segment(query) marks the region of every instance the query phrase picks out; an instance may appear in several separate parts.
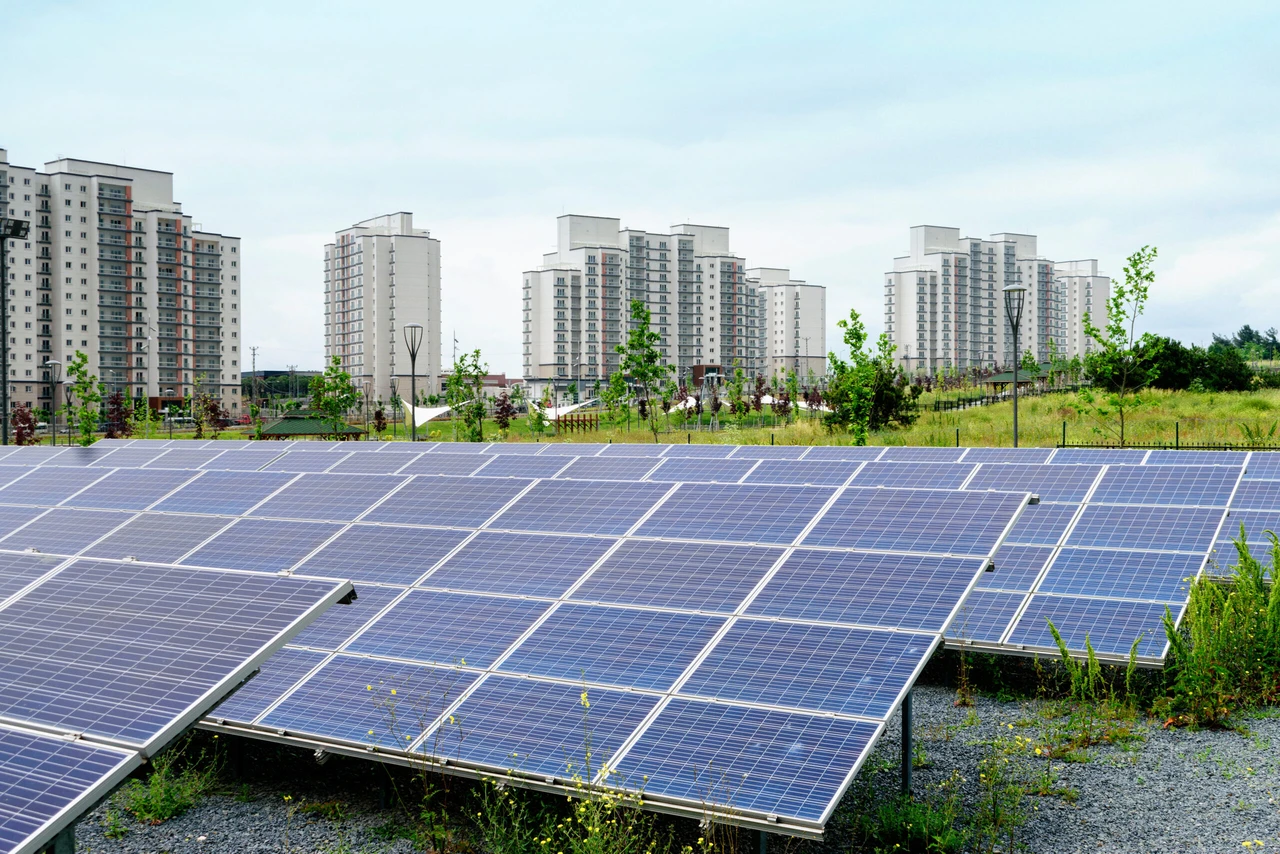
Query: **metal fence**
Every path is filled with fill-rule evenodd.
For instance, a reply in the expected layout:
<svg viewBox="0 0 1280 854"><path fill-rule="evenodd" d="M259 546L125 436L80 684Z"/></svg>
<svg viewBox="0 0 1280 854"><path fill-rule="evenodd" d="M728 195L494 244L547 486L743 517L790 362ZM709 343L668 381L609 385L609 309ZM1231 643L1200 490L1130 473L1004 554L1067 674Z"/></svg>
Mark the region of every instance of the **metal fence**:
<svg viewBox="0 0 1280 854"><path fill-rule="evenodd" d="M986 393L963 395L948 399L939 398L933 401L932 412L946 412L1012 401L1012 391L1006 391L993 394ZM1074 393L1084 386L1077 384L1062 386L1020 388L1018 392L1019 398L1039 397L1052 394Z"/></svg>

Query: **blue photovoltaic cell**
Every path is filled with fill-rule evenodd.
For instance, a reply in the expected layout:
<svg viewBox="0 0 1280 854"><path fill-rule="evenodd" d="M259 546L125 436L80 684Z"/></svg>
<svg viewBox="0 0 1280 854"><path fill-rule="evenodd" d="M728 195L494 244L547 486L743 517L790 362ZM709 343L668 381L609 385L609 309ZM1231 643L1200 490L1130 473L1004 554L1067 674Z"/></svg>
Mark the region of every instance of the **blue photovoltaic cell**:
<svg viewBox="0 0 1280 854"><path fill-rule="evenodd" d="M736 446L727 445L701 444L697 445L687 444L673 444L668 446L663 456L667 458L692 458L715 459L725 459L733 452Z"/></svg>
<svg viewBox="0 0 1280 854"><path fill-rule="evenodd" d="M989 554L1015 514L1025 504L1025 496L1016 493L940 491L877 488L858 489L847 488L804 540L804 545L884 550L979 555Z"/></svg>
<svg viewBox="0 0 1280 854"><path fill-rule="evenodd" d="M296 572L300 574L351 579L355 581L407 585L412 584L467 537L467 532L459 530L366 525L353 525L298 567ZM357 591L362 598L366 588L361 586Z"/></svg>
<svg viewBox="0 0 1280 854"><path fill-rule="evenodd" d="M214 697L209 693L340 588L339 582L304 580L261 575L81 560L57 572L0 610L0 649L5 649L4 684L0 692L0 717L129 743L144 749L183 713Z"/></svg>
<svg viewBox="0 0 1280 854"><path fill-rule="evenodd" d="M362 521L437 526L479 527L528 486L529 481L514 479L479 479L443 476L419 476L368 513ZM429 454L419 459L428 459Z"/></svg>
<svg viewBox="0 0 1280 854"><path fill-rule="evenodd" d="M488 444L465 442L439 442L431 449L431 453L447 454L452 455L485 455Z"/></svg>
<svg viewBox="0 0 1280 854"><path fill-rule="evenodd" d="M45 829L56 830L48 824L66 810L69 823L91 806L92 800L107 794L107 789L95 792L96 787L107 785L142 762L137 754L0 726L0 852L12 852ZM82 798L91 799L77 805Z"/></svg>
<svg viewBox="0 0 1280 854"><path fill-rule="evenodd" d="M341 525L328 523L250 519L241 519L180 562L187 565L250 570L260 572L277 572L292 566L305 557L327 539L341 529Z"/></svg>
<svg viewBox="0 0 1280 854"><path fill-rule="evenodd" d="M283 730L316 735L358 743L405 749L462 693L476 680L474 674L452 668L435 668L422 665L380 661L339 655L327 662L262 719L262 725Z"/></svg>
<svg viewBox="0 0 1280 854"><path fill-rule="evenodd" d="M550 607L550 603L542 601L413 590L350 644L347 651L437 664L487 667Z"/></svg>
<svg viewBox="0 0 1280 854"><path fill-rule="evenodd" d="M616 542L610 539L482 531L422 582L423 586L487 593L548 597L559 597L597 561Z"/></svg>
<svg viewBox="0 0 1280 854"><path fill-rule="evenodd" d="M197 476L197 472L176 470L156 471L133 469L121 469L109 473L106 477L65 501L63 505L93 509L141 510L153 504L188 481Z"/></svg>
<svg viewBox="0 0 1280 854"><path fill-rule="evenodd" d="M588 778L588 764L592 774L606 763L658 702L656 696L592 688L586 691L579 685L566 685L498 676L487 678L453 713L453 723L446 722L424 739L419 749L434 753L439 758L457 759L501 770L515 770L570 780Z"/></svg>
<svg viewBox="0 0 1280 854"><path fill-rule="evenodd" d="M349 604L332 607L291 641L291 645L329 651L335 650L345 643L363 626L374 618L403 592L403 588L377 586L370 584L361 584L357 592L357 598Z"/></svg>
<svg viewBox="0 0 1280 854"><path fill-rule="evenodd" d="M436 453L423 454L403 467L399 473L404 474L441 475L468 475L492 461L488 455L447 453Z"/></svg>
<svg viewBox="0 0 1280 854"><path fill-rule="evenodd" d="M852 481L852 486L865 487L887 486L892 487L950 489L959 488L974 470L974 465L949 463L909 462L869 462L862 467Z"/></svg>
<svg viewBox="0 0 1280 854"><path fill-rule="evenodd" d="M648 457L589 457L574 459L564 471L557 475L557 479L577 479L596 480L637 481L644 477L648 472L661 463L659 459Z"/></svg>
<svg viewBox="0 0 1280 854"><path fill-rule="evenodd" d="M1038 588L1038 592L1100 597L1111 599L1131 599L1152 600L1174 604L1185 602L1189 594L1190 581L1199 573L1204 559L1199 555L1178 555L1083 549L1063 549L1053 563Z"/></svg>
<svg viewBox="0 0 1280 854"><path fill-rule="evenodd" d="M1139 504L1169 506L1203 506L1226 507L1240 474L1238 468L1218 466L1167 466L1116 466L1108 469L1090 499L1091 504Z"/></svg>
<svg viewBox="0 0 1280 854"><path fill-rule="evenodd" d="M1256 451L1251 454L1245 475L1245 479L1262 480L1280 480L1280 452L1271 451L1271 452ZM7 463L13 458L8 458L3 461Z"/></svg>
<svg viewBox="0 0 1280 854"><path fill-rule="evenodd" d="M158 469L195 469L215 461L225 453L220 450L205 450L197 448L168 449L144 467L149 470Z"/></svg>
<svg viewBox="0 0 1280 854"><path fill-rule="evenodd" d="M512 454L498 454L496 458L475 472L476 476L495 477L550 478L570 464L571 460L564 457L555 456L551 457L534 457Z"/></svg>
<svg viewBox="0 0 1280 854"><path fill-rule="evenodd" d="M0 537L7 535L35 518L45 511L39 508L23 507L12 507L0 506Z"/></svg>
<svg viewBox="0 0 1280 854"><path fill-rule="evenodd" d="M378 443L379 447L378 452L383 453L411 453L416 454L430 452L437 449L440 443L428 442L421 441L417 442L387 441Z"/></svg>
<svg viewBox="0 0 1280 854"><path fill-rule="evenodd" d="M776 460L764 460L745 478L744 483L754 483L839 486L844 484L859 467L860 463L849 461Z"/></svg>
<svg viewBox="0 0 1280 854"><path fill-rule="evenodd" d="M110 447L84 447L76 446L64 450L56 455L57 460L51 464L66 467L80 467L87 466L112 454L118 449ZM17 462L16 457L12 462Z"/></svg>
<svg viewBox="0 0 1280 854"><path fill-rule="evenodd" d="M546 444L541 456L567 456L590 457L599 454L607 445L600 443L555 442Z"/></svg>
<svg viewBox="0 0 1280 854"><path fill-rule="evenodd" d="M638 535L670 538L772 544L790 544L798 537L832 495L833 489L820 487L683 484L638 530Z"/></svg>
<svg viewBox="0 0 1280 854"><path fill-rule="evenodd" d="M0 602L2 602L63 563L65 558L30 554L0 554Z"/></svg>
<svg viewBox="0 0 1280 854"><path fill-rule="evenodd" d="M510 444L501 442L488 444L483 447L483 453L494 455L512 456L510 455L526 456L539 455L547 447L544 443L524 444Z"/></svg>
<svg viewBox="0 0 1280 854"><path fill-rule="evenodd" d="M958 462L968 449L961 448L926 447L910 446L891 446L885 448L884 454L880 457L880 461L952 463Z"/></svg>
<svg viewBox="0 0 1280 854"><path fill-rule="evenodd" d="M733 625L681 688L681 693L717 699L875 717L887 717L901 694L933 648L933 635L741 620Z"/></svg>
<svg viewBox="0 0 1280 854"><path fill-rule="evenodd" d="M491 528L553 533L579 533L621 535L633 527L672 487L666 484L644 483L621 483L557 480L540 482L493 521Z"/></svg>
<svg viewBox="0 0 1280 854"><path fill-rule="evenodd" d="M261 446L261 440L225 440L212 441L207 447L214 449L239 450L250 449ZM354 445L358 443L350 443Z"/></svg>
<svg viewBox="0 0 1280 854"><path fill-rule="evenodd" d="M90 464L91 466L124 468L138 468L155 459L163 453L165 449L150 447L140 448L119 448L107 457L96 460Z"/></svg>
<svg viewBox="0 0 1280 854"><path fill-rule="evenodd" d="M865 461L873 461L879 459L885 449L879 447L857 446L815 446L810 448L804 459L808 461L817 460Z"/></svg>
<svg viewBox="0 0 1280 854"><path fill-rule="evenodd" d="M1080 502L1085 498L1103 467L1094 465L984 464L965 488L971 492L991 489L1005 491L1028 492L1038 495L1044 502Z"/></svg>
<svg viewBox="0 0 1280 854"><path fill-rule="evenodd" d="M1101 465L1105 464L1114 465L1141 465L1148 452L1144 450L1128 449L1058 448L1050 460L1051 464L1086 464Z"/></svg>
<svg viewBox="0 0 1280 854"><path fill-rule="evenodd" d="M1007 463L1036 464L1046 463L1053 451L1051 448L1000 448L974 447L969 449L963 459L964 463Z"/></svg>
<svg viewBox="0 0 1280 854"><path fill-rule="evenodd" d="M716 459L684 458L686 459L664 459L661 465L648 476L648 480L657 482L736 483L756 466L756 461L739 461Z"/></svg>
<svg viewBox="0 0 1280 854"><path fill-rule="evenodd" d="M1069 649L1084 650L1086 638L1097 653L1114 656L1128 656L1135 639L1141 638L1137 651L1138 656L1161 657L1167 644L1162 621L1167 606L1161 603L1113 601L1060 596L1034 595L1011 633L1007 643L1042 648L1057 654L1057 646L1048 628L1048 621L1052 621ZM1173 613L1176 618L1179 609L1173 608Z"/></svg>
<svg viewBox="0 0 1280 854"><path fill-rule="evenodd" d="M635 456L646 457L658 457L663 455L667 446L656 444L626 443L608 444L600 453L605 457Z"/></svg>
<svg viewBox="0 0 1280 854"><path fill-rule="evenodd" d="M323 452L345 452L348 446L347 442L304 440L289 441L286 450L290 452L318 453Z"/></svg>
<svg viewBox="0 0 1280 854"><path fill-rule="evenodd" d="M336 451L313 451L293 450L261 467L263 471L306 472L322 472L346 458L348 452Z"/></svg>
<svg viewBox="0 0 1280 854"><path fill-rule="evenodd" d="M1255 480L1241 482L1231 503L1232 508L1255 510L1280 510L1280 481L1271 481Z"/></svg>
<svg viewBox="0 0 1280 854"><path fill-rule="evenodd" d="M724 622L722 618L693 614L635 610L576 604L563 604L499 665L501 671L653 690L667 690L701 652Z"/></svg>
<svg viewBox="0 0 1280 854"><path fill-rule="evenodd" d="M991 643L998 643L1026 596L1021 593L1009 593L981 590L975 590L966 599L947 631L947 637Z"/></svg>
<svg viewBox="0 0 1280 854"><path fill-rule="evenodd" d="M73 555L132 518L132 514L106 511L64 509L60 508L51 511L0 540L0 549L19 551L30 549L49 554Z"/></svg>
<svg viewBox="0 0 1280 854"><path fill-rule="evenodd" d="M701 611L732 612L744 601L747 595L784 553L783 549L740 546L629 540L607 558L572 596L578 600Z"/></svg>
<svg viewBox="0 0 1280 854"><path fill-rule="evenodd" d="M810 446L804 445L741 445L731 454L731 459L789 460L796 460L805 455Z"/></svg>
<svg viewBox="0 0 1280 854"><path fill-rule="evenodd" d="M363 453L354 453L346 459L332 467L331 472L340 473L388 474L395 473L413 459L411 455L397 454L382 454L367 451ZM364 443L352 443L358 445Z"/></svg>
<svg viewBox="0 0 1280 854"><path fill-rule="evenodd" d="M292 480L296 475L280 473L235 472L207 471L157 504L152 509L165 512L228 515L239 515L247 511Z"/></svg>
<svg viewBox="0 0 1280 854"><path fill-rule="evenodd" d="M1218 537L1218 560L1223 562L1225 549L1225 558L1233 563L1238 555L1231 543L1241 536L1241 526L1244 526L1244 535L1254 556L1259 557L1261 553L1269 552L1272 543L1267 531L1280 534L1280 512L1252 511L1242 511L1233 509L1225 520Z"/></svg>
<svg viewBox="0 0 1280 854"><path fill-rule="evenodd" d="M33 470L23 478L16 480L0 489L0 504L10 504L50 506L61 502L109 473L101 469L42 467Z"/></svg>
<svg viewBox="0 0 1280 854"><path fill-rule="evenodd" d="M1146 465L1221 465L1238 467L1244 464L1248 453L1241 451L1206 451L1184 450L1152 450L1146 461Z"/></svg>
<svg viewBox="0 0 1280 854"><path fill-rule="evenodd" d="M268 450L229 450L203 463L200 467L204 469L226 471L257 471L273 461L284 455L283 449L272 448ZM161 464L165 463L162 458Z"/></svg>
<svg viewBox="0 0 1280 854"><path fill-rule="evenodd" d="M210 537L229 524L230 520L221 517L209 516L149 513L140 515L87 550L84 556L112 559L133 558L145 562L174 563L197 544Z"/></svg>
<svg viewBox="0 0 1280 854"><path fill-rule="evenodd" d="M839 795L845 779L869 750L878 725L868 722L675 699L663 709L626 754L619 760L617 770L625 781L643 780L646 796L666 796L762 814L792 816L817 823Z"/></svg>
<svg viewBox="0 0 1280 854"><path fill-rule="evenodd" d="M10 447L7 453L0 459L4 466L21 466L28 467L49 463L57 457L69 450L68 448L59 448L41 445Z"/></svg>
<svg viewBox="0 0 1280 854"><path fill-rule="evenodd" d="M940 632L984 566L985 559L814 551L796 549L745 611L750 615Z"/></svg>
<svg viewBox="0 0 1280 854"><path fill-rule="evenodd" d="M983 574L978 583L983 588L1010 591L1030 591L1055 550L1051 547L1003 545L994 558L994 570Z"/></svg>
<svg viewBox="0 0 1280 854"><path fill-rule="evenodd" d="M305 474L251 511L253 516L351 522L407 480L405 477L373 474L367 475L352 474L340 475Z"/></svg>
<svg viewBox="0 0 1280 854"><path fill-rule="evenodd" d="M259 673L244 683L207 716L216 720L225 720L250 723L310 671L327 657L326 653L308 650L285 648L276 653L262 665ZM327 613L353 606L333 606Z"/></svg>
<svg viewBox="0 0 1280 854"><path fill-rule="evenodd" d="M1040 545L1056 545L1067 529L1079 508L1078 504L1042 504L1028 505L1019 517L1007 538L1006 542L1013 544Z"/></svg>
<svg viewBox="0 0 1280 854"><path fill-rule="evenodd" d="M1137 507L1112 506L1088 506L1065 541L1065 545L1108 548L1123 548L1162 551L1188 551L1202 554L1208 551L1215 539L1216 532L1223 515L1223 510L1202 508Z"/></svg>
<svg viewBox="0 0 1280 854"><path fill-rule="evenodd" d="M354 453L360 453L365 454L372 453L376 453L382 450L385 445L376 438L376 434L370 439L366 433L366 440L361 440L345 441L338 446L335 450L344 450Z"/></svg>

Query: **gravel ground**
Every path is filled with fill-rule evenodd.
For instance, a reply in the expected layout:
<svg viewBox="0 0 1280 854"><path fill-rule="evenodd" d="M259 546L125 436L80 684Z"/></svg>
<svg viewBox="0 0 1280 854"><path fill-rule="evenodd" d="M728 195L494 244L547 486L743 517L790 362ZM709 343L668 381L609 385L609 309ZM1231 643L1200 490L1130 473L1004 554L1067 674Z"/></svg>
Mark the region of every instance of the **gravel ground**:
<svg viewBox="0 0 1280 854"><path fill-rule="evenodd" d="M1241 732L1166 730L1153 721L1138 721L1134 730L1143 737L1126 745L1091 748L1087 763L1052 762L1057 787L1076 791L1074 803L1061 796L1028 797L1024 803L1028 818L1016 837L1025 850L1041 854L1078 852L1241 852L1245 841L1262 840L1262 850L1280 852L1280 715L1246 719ZM103 836L108 805L100 805L77 827L78 851L99 854L200 851L206 854L245 854L249 852L406 852L413 849L406 840L390 840L376 831L394 821L395 812L379 808L379 776L366 763L336 759L322 767L298 758L252 763L263 766L241 794L210 796L188 813L162 825L148 827L122 815L129 832L116 841ZM977 766L992 738L1035 737L1046 722L1033 703L1000 702L979 696L971 710L953 707L953 690L921 684L914 694L914 731L929 763L914 772L914 790L919 797L934 789L956 769L965 780L961 785L967 813L977 795ZM827 844L800 846L808 854L851 851L844 826L857 803L889 796L898 791L898 722L896 718L830 827ZM340 821L301 813L296 804L336 801L345 805L348 816ZM1043 770L1045 760L1027 761L1025 770ZM283 795L294 797L292 815ZM769 850L796 850L779 843Z"/></svg>

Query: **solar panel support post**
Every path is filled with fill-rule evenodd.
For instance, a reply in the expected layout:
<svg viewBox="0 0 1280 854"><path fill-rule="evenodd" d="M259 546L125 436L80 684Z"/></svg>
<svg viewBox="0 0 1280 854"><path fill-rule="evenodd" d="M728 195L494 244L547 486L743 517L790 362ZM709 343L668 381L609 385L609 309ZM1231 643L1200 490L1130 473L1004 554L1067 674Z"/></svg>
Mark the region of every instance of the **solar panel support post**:
<svg viewBox="0 0 1280 854"><path fill-rule="evenodd" d="M46 854L75 854L75 844L74 825L69 825L59 832L44 850Z"/></svg>
<svg viewBox="0 0 1280 854"><path fill-rule="evenodd" d="M756 850L757 854L767 854L768 839L766 831L761 830L757 830L757 841Z"/></svg>
<svg viewBox="0 0 1280 854"><path fill-rule="evenodd" d="M912 760L913 756L912 735L912 692L909 690L904 697L901 707L901 791L904 798L910 798L912 786Z"/></svg>

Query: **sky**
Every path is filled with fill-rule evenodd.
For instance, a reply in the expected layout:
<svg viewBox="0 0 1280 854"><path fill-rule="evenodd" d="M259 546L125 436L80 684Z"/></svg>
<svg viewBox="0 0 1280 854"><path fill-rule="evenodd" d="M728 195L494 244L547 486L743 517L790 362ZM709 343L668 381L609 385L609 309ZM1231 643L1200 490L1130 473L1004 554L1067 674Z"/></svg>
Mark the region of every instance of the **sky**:
<svg viewBox="0 0 1280 854"><path fill-rule="evenodd" d="M621 217L624 226L658 231L680 221L729 226L732 248L752 266L777 266L827 288L828 349L841 345L835 321L855 308L875 334L883 328L882 275L908 247L910 225L947 225L976 237L1004 231L1038 234L1040 255L1053 259L1098 258L1104 273L1121 277L1125 257L1144 244L1159 247L1156 282L1143 328L1200 344L1247 323L1264 329L1280 320L1280 2L933 3L683 2L428 3L222 2L214 4L43 0L6 6L2 39L7 86L0 141L14 164L36 165L64 156L172 171L177 198L203 227L243 239L243 338L259 347L258 368L319 368L323 360L323 246L336 231L373 216L406 209L442 243L443 356L448 365L454 333L464 350L479 348L492 371L520 374L520 277L555 246L555 217L567 213Z"/></svg>

